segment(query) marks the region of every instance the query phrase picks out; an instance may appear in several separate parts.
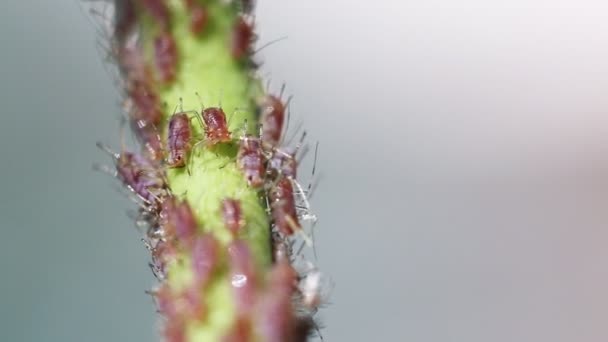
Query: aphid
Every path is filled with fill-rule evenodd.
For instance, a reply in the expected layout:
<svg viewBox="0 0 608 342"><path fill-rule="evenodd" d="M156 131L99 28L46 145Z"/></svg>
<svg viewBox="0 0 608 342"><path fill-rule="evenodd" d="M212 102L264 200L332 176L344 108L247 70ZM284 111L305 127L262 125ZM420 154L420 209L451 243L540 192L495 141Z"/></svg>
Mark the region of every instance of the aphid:
<svg viewBox="0 0 608 342"><path fill-rule="evenodd" d="M286 178L280 178L271 188L268 193L273 220L276 227L281 233L287 236L293 235L297 231L301 229L297 213L292 182Z"/></svg>
<svg viewBox="0 0 608 342"><path fill-rule="evenodd" d="M246 135L240 139L240 144L237 156L237 166L244 174L249 185L254 188L261 188L264 184L264 178L266 171L264 154L263 156L260 140L248 135Z"/></svg>
<svg viewBox="0 0 608 342"><path fill-rule="evenodd" d="M245 223L240 202L239 200L231 198L227 198L222 201L221 213L223 217L224 223L228 229L233 235L237 235L240 229L244 227Z"/></svg>
<svg viewBox="0 0 608 342"><path fill-rule="evenodd" d="M195 234L198 226L193 212L191 207L187 201L178 201L173 198L167 198L162 204L163 211L162 214L165 218L165 222L164 226L166 238L176 238L183 242L189 241Z"/></svg>
<svg viewBox="0 0 608 342"><path fill-rule="evenodd" d="M261 133L261 137L264 147L274 147L279 145L281 139L285 117L285 106L279 98L273 95L266 95L259 106L260 111Z"/></svg>
<svg viewBox="0 0 608 342"><path fill-rule="evenodd" d="M254 33L253 28L251 24L247 23L243 17L239 17L235 23L232 29L231 38L231 44L230 48L232 57L238 60L240 60L245 57L249 54L251 49L251 45L254 39Z"/></svg>
<svg viewBox="0 0 608 342"><path fill-rule="evenodd" d="M173 36L167 32L163 32L154 39L154 52L156 67L162 82L170 82L175 78L178 59L177 47Z"/></svg>
<svg viewBox="0 0 608 342"><path fill-rule="evenodd" d="M270 272L268 287L263 295L258 309L256 315L259 325L259 329L264 341L298 341L296 334L295 318L292 302L292 296L296 288L296 281L297 275L295 271L288 262L281 262L274 265Z"/></svg>
<svg viewBox="0 0 608 342"><path fill-rule="evenodd" d="M205 132L206 144L210 145L214 145L220 143L231 142L231 134L228 128L226 116L222 108L216 107L209 107L202 110L202 116L205 126L204 130Z"/></svg>
<svg viewBox="0 0 608 342"><path fill-rule="evenodd" d="M96 143L98 147L106 152L114 158L115 168L113 175L117 177L126 187L144 201L146 205L152 205L168 194L168 192L164 176L157 166L152 164L149 160L139 155L133 153L125 152L119 154L111 150L106 146L100 143Z"/></svg>
<svg viewBox="0 0 608 342"><path fill-rule="evenodd" d="M146 152L146 156L150 158L151 160L158 161L162 159L164 154L160 136L157 131L155 126L151 124L147 124L144 120L135 120L131 119L131 127L136 136L144 147Z"/></svg>
<svg viewBox="0 0 608 342"><path fill-rule="evenodd" d="M127 93L135 108L132 112L132 118L135 120L139 120L143 121L143 126L152 125L157 125L161 122L163 115L162 109L158 95L152 90L148 83L136 80L133 80L127 88Z"/></svg>
<svg viewBox="0 0 608 342"><path fill-rule="evenodd" d="M169 121L168 130L167 146L168 148L167 165L172 168L178 168L186 166L186 159L191 147L190 143L192 135L192 131L190 123L190 119L186 113L182 112L181 113L173 114Z"/></svg>
<svg viewBox="0 0 608 342"><path fill-rule="evenodd" d="M206 26L209 20L209 15L208 10L204 7L200 5L195 5L190 9L191 13L190 24L190 29L192 33L196 35L202 33Z"/></svg>
<svg viewBox="0 0 608 342"><path fill-rule="evenodd" d="M246 312L253 307L255 301L255 297L257 285L257 281L255 271L255 266L252 260L250 249L244 241L240 240L235 240L228 246L228 257L232 287L236 305L241 312Z"/></svg>
<svg viewBox="0 0 608 342"><path fill-rule="evenodd" d="M238 317L233 325L222 339L221 342L235 342L252 341L252 324L249 317L243 315Z"/></svg>
<svg viewBox="0 0 608 342"><path fill-rule="evenodd" d="M219 243L212 234L208 233L196 238L192 247L192 266L196 279L196 283L200 286L205 286L210 278L212 273L218 265L219 261L219 253L220 247Z"/></svg>
<svg viewBox="0 0 608 342"><path fill-rule="evenodd" d="M122 45L126 38L132 31L135 25L136 21L136 13L135 6L132 0L125 0L121 1L115 1L115 16L114 20L115 24L115 28L114 30L116 39L119 45Z"/></svg>
<svg viewBox="0 0 608 342"><path fill-rule="evenodd" d="M161 27L162 30L165 31L169 29L170 23L170 16L168 8L164 0L139 0L144 8L157 22Z"/></svg>

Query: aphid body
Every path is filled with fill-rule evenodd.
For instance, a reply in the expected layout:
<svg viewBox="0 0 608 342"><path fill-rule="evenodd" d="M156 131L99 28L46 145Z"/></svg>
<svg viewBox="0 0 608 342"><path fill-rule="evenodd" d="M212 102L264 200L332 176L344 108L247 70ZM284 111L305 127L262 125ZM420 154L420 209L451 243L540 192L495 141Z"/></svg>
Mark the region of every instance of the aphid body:
<svg viewBox="0 0 608 342"><path fill-rule="evenodd" d="M239 17L235 23L232 29L231 38L231 46L230 46L232 57L238 60L240 60L248 55L251 49L251 45L254 39L254 34L252 25L246 22L243 17Z"/></svg>
<svg viewBox="0 0 608 342"><path fill-rule="evenodd" d="M261 138L265 148L270 147L275 147L279 145L281 139L285 117L285 106L279 98L273 95L267 95L261 102L260 107L261 117L260 115L261 129Z"/></svg>
<svg viewBox="0 0 608 342"><path fill-rule="evenodd" d="M264 178L266 170L265 165L265 160L262 149L261 144L259 139L247 135L241 138L239 149L237 156L237 166L244 174L249 185L254 188L261 188L264 184Z"/></svg>
<svg viewBox="0 0 608 342"><path fill-rule="evenodd" d="M217 107L207 107L202 112L202 116L205 126L205 133L206 143L209 145L214 145L220 143L231 142L231 133L229 132L225 113L221 108Z"/></svg>
<svg viewBox="0 0 608 342"><path fill-rule="evenodd" d="M178 60L176 43L172 35L167 32L161 32L154 41L154 52L156 65L161 81L166 82L170 82L175 78Z"/></svg>
<svg viewBox="0 0 608 342"><path fill-rule="evenodd" d="M239 200L231 198L227 198L222 201L222 205L221 210L224 222L229 231L234 235L237 235L240 229L244 227L245 223L240 202Z"/></svg>
<svg viewBox="0 0 608 342"><path fill-rule="evenodd" d="M167 140L168 148L167 164L169 167L176 168L184 167L186 164L186 159L191 147L191 143L192 131L190 123L190 119L187 114L182 112L172 115L169 122L168 129L168 136Z"/></svg>
<svg viewBox="0 0 608 342"><path fill-rule="evenodd" d="M278 231L287 236L293 235L295 231L297 231L301 229L297 213L292 182L286 178L280 178L271 188L268 195L270 202L270 206L274 223Z"/></svg>

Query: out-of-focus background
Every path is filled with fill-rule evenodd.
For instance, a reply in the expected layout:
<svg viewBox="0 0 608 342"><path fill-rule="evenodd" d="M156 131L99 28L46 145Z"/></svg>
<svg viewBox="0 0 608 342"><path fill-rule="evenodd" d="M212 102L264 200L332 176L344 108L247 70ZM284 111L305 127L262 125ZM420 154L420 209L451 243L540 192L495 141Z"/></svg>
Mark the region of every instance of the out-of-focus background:
<svg viewBox="0 0 608 342"><path fill-rule="evenodd" d="M330 305L320 313L325 341L508 342L608 342L608 29L608 4L604 1L582 0L429 0L325 1L259 0L257 15L261 44L286 35L288 39L267 47L259 55L265 73L277 88L284 81L293 97L292 114L321 145L317 166L323 177L311 203L320 219L316 233L319 265L334 281ZM154 305L144 291L155 282L146 265L149 258L125 212L131 205L114 189L112 180L91 170L92 163L108 159L94 147L98 139L118 146L118 96L95 48L93 26L76 1L3 0L0 28L0 197L0 341L153 341L157 339Z"/></svg>

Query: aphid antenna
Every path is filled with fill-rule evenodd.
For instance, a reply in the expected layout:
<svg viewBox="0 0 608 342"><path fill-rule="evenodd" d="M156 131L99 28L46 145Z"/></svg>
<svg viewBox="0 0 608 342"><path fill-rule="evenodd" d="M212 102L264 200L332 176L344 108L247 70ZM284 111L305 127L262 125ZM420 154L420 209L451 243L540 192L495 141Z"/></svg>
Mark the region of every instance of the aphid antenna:
<svg viewBox="0 0 608 342"><path fill-rule="evenodd" d="M299 122L296 127L295 131L294 131L292 136L286 141L285 145L290 145L295 137L297 136L299 132L302 128L303 125L302 122ZM289 115L289 110L288 112L288 117ZM288 130L284 131L287 132L287 131Z"/></svg>
<svg viewBox="0 0 608 342"><path fill-rule="evenodd" d="M120 154L111 149L110 147L103 143L99 141L95 143L97 144L96 145L99 149L107 154L111 157L116 161L118 161L120 158ZM95 168L95 163L94 166Z"/></svg>
<svg viewBox="0 0 608 342"><path fill-rule="evenodd" d="M262 51L264 49L278 42L289 39L288 38L288 36L281 36L281 37L274 39L266 43L265 43L252 52L252 55L255 55Z"/></svg>

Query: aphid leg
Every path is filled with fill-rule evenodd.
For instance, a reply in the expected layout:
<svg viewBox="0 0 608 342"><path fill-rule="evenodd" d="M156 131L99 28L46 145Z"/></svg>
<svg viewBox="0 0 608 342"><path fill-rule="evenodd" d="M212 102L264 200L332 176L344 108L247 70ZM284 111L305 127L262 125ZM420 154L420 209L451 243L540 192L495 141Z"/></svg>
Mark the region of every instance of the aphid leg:
<svg viewBox="0 0 608 342"><path fill-rule="evenodd" d="M295 221L291 216L286 216L286 221L287 223L293 231L298 233L306 244L310 246L314 245L311 239L306 233Z"/></svg>
<svg viewBox="0 0 608 342"><path fill-rule="evenodd" d="M310 203L309 202L306 193L305 193L303 188L297 180L293 179L290 178L290 180L295 187L296 187L298 192L297 192L300 196L300 198L304 204L307 213L302 216L302 219L307 220L311 220L312 222L316 222L317 220L316 215L312 214L311 213Z"/></svg>
<svg viewBox="0 0 608 342"><path fill-rule="evenodd" d="M281 138L278 145L282 145L289 128L290 119L291 117L291 113L290 104L293 97L293 96L290 95L287 99L285 103L285 107L287 110L287 116L285 126L281 133ZM284 83L281 89L281 98L284 88Z"/></svg>

